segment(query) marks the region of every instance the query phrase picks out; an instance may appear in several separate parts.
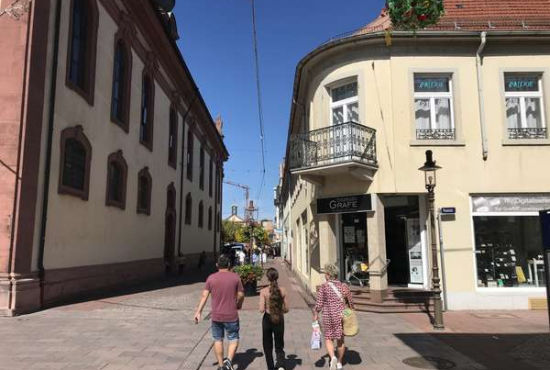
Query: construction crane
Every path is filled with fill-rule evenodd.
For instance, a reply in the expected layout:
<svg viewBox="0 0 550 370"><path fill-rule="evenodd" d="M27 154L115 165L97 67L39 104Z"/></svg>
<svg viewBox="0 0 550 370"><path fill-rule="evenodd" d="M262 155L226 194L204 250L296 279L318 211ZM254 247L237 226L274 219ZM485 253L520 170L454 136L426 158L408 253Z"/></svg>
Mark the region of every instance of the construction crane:
<svg viewBox="0 0 550 370"><path fill-rule="evenodd" d="M255 210L252 204L250 206L249 203L249 194L250 190L249 186L240 184L229 180L222 181L226 184L243 189L245 192L245 200L244 217L246 222L248 222L253 218L253 214Z"/></svg>

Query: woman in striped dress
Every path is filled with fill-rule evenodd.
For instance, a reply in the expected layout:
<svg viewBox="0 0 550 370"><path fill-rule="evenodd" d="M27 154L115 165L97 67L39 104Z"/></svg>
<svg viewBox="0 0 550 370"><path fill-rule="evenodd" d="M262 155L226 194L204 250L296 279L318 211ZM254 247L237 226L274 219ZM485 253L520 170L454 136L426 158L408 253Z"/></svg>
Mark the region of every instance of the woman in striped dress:
<svg viewBox="0 0 550 370"><path fill-rule="evenodd" d="M338 276L338 268L332 264L328 264L324 266L324 271L326 282L319 287L314 314L314 321L318 321L318 314L321 313L323 318L322 322L327 351L330 359L330 370L342 369L342 362L345 351L345 347L343 329L343 312L346 307L346 302L353 310L354 304L349 287L337 280ZM335 350L334 341L336 341L336 353Z"/></svg>

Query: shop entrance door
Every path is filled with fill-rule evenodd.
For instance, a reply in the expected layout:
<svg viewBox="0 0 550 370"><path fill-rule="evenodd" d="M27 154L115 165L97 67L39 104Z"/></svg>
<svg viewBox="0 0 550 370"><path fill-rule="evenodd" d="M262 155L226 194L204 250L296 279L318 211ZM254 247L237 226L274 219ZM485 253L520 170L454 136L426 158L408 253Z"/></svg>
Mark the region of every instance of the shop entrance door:
<svg viewBox="0 0 550 370"><path fill-rule="evenodd" d="M341 234L340 242L341 254L340 263L341 279L355 285L359 285L359 279L367 279L368 276L359 272L352 275L353 265L355 263L362 262L368 265L367 223L367 218L366 213L361 213L349 213L341 215Z"/></svg>
<svg viewBox="0 0 550 370"><path fill-rule="evenodd" d="M388 267L388 284L396 286L408 286L411 281L412 267L417 269L422 266L421 261L422 261L421 248L417 251L418 244L418 240L412 240L411 236L418 235L419 205L418 196L390 196L384 198L385 212L386 257L390 260ZM409 252L414 252L414 257L420 261L420 265L417 266L415 261L410 260L411 257ZM412 261L415 265L411 266Z"/></svg>

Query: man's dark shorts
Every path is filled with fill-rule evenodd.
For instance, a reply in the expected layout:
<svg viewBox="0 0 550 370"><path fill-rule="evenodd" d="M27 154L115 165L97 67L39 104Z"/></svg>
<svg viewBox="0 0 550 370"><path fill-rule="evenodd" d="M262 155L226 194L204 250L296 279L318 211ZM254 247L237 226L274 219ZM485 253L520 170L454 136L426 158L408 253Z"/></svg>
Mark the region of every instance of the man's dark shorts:
<svg viewBox="0 0 550 370"><path fill-rule="evenodd" d="M226 336L229 342L238 341L239 339L240 324L239 321L233 322L218 322L212 321L212 336L214 341L219 342L224 340L224 336Z"/></svg>

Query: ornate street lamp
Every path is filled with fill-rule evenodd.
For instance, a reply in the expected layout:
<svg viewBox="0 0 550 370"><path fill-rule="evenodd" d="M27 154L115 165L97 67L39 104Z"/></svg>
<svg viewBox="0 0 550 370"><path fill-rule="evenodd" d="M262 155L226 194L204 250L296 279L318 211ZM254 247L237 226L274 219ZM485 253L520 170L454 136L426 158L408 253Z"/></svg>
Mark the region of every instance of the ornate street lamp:
<svg viewBox="0 0 550 370"><path fill-rule="evenodd" d="M428 192L430 228L430 233L432 256L432 286L434 302L434 320L433 325L434 329L439 330L444 329L441 295L437 248L437 244L435 226L435 196L434 191L436 184L436 173L441 167L437 166L435 161L433 159L433 154L431 150L427 150L426 153L426 162L419 170L424 172L425 176L425 185Z"/></svg>

